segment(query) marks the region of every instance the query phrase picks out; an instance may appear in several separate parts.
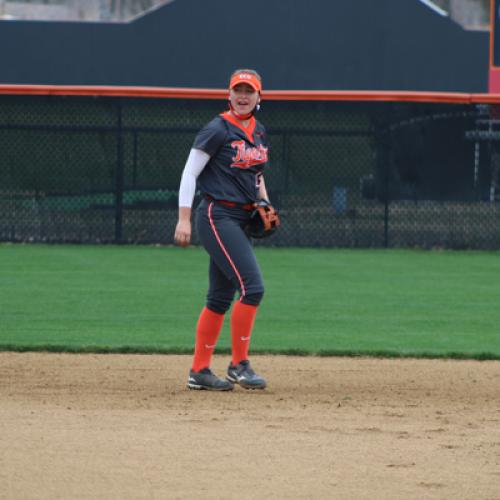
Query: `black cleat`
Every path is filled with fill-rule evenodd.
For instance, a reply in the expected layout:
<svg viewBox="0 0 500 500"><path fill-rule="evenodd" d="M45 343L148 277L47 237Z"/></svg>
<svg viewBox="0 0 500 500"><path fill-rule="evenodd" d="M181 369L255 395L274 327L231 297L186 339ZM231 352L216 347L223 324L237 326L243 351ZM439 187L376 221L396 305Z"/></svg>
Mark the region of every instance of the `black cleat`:
<svg viewBox="0 0 500 500"><path fill-rule="evenodd" d="M242 387L248 389L264 389L267 384L265 379L255 373L253 369L252 369L248 360L244 360L235 366L230 363L227 373L227 380L233 383L238 384Z"/></svg>
<svg viewBox="0 0 500 500"><path fill-rule="evenodd" d="M205 368L197 372L190 370L187 386L189 389L219 391L228 391L233 389L234 387L232 383L223 379L219 379L209 368Z"/></svg>

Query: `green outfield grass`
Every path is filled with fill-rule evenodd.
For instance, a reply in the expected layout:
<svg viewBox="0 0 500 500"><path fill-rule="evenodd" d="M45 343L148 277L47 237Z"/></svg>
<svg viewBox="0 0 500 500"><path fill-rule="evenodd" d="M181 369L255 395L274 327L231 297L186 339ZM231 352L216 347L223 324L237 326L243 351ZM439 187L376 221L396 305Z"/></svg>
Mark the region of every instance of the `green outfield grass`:
<svg viewBox="0 0 500 500"><path fill-rule="evenodd" d="M266 281L266 294L258 314L251 351L273 353L467 357L485 359L500 359L500 253L396 250L258 249L257 253ZM191 353L193 344L195 324L206 294L208 256L199 248L116 246L58 246L2 244L0 248L0 350L27 350ZM217 352L228 352L230 344L226 320Z"/></svg>

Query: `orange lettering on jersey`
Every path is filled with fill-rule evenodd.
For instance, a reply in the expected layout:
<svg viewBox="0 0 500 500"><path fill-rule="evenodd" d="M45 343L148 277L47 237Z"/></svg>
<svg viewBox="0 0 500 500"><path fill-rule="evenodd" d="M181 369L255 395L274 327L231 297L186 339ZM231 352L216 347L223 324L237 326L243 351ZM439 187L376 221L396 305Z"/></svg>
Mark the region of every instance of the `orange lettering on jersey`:
<svg viewBox="0 0 500 500"><path fill-rule="evenodd" d="M264 163L268 161L268 148L262 145L255 147L250 147L246 148L245 141L241 140L239 141L233 141L231 144L232 148L236 150L236 154L232 159L233 163L230 165L233 167L245 169L252 167L252 166Z"/></svg>

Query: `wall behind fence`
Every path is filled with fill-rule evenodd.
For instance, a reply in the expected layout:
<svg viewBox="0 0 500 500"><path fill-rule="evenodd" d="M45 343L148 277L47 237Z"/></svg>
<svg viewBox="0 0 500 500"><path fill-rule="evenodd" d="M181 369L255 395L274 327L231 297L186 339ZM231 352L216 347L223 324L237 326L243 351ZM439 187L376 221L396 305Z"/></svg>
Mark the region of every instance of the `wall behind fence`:
<svg viewBox="0 0 500 500"><path fill-rule="evenodd" d="M9 50L2 50L1 83L17 84L159 86L218 88L225 85L235 66L257 68L264 77L264 89L343 89L451 91L456 92L486 92L488 83L488 33L467 31L447 17L441 16L424 4L415 0L367 0L345 1L311 0L307 1L253 0L250 8L246 0L179 0L167 4L127 24L58 22L0 21L0 46ZM235 22L236 13L245 13L253 22ZM241 51L241 40L251 40L251 50Z"/></svg>
<svg viewBox="0 0 500 500"><path fill-rule="evenodd" d="M266 126L270 137L271 167L265 177L273 202L280 208L284 227L272 238L258 244L279 246L473 248L500 249L500 134L496 96L470 96L462 94L302 93L267 93L259 118ZM14 86L0 97L0 241L104 243L172 243L177 214L177 191L182 170L197 130L224 108L224 92L152 91L136 90L85 89L29 88L43 95L27 95ZM55 95L81 92L107 95ZM147 93L155 97L135 97Z"/></svg>

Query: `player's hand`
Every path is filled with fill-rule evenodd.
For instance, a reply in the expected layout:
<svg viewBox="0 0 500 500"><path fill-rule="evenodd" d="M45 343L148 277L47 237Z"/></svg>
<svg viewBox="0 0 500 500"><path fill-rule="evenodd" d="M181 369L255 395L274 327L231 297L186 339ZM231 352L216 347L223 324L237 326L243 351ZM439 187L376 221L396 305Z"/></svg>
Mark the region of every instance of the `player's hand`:
<svg viewBox="0 0 500 500"><path fill-rule="evenodd" d="M175 231L174 238L175 243L182 247L186 247L189 246L191 238L191 221L186 221L180 220L177 224Z"/></svg>

